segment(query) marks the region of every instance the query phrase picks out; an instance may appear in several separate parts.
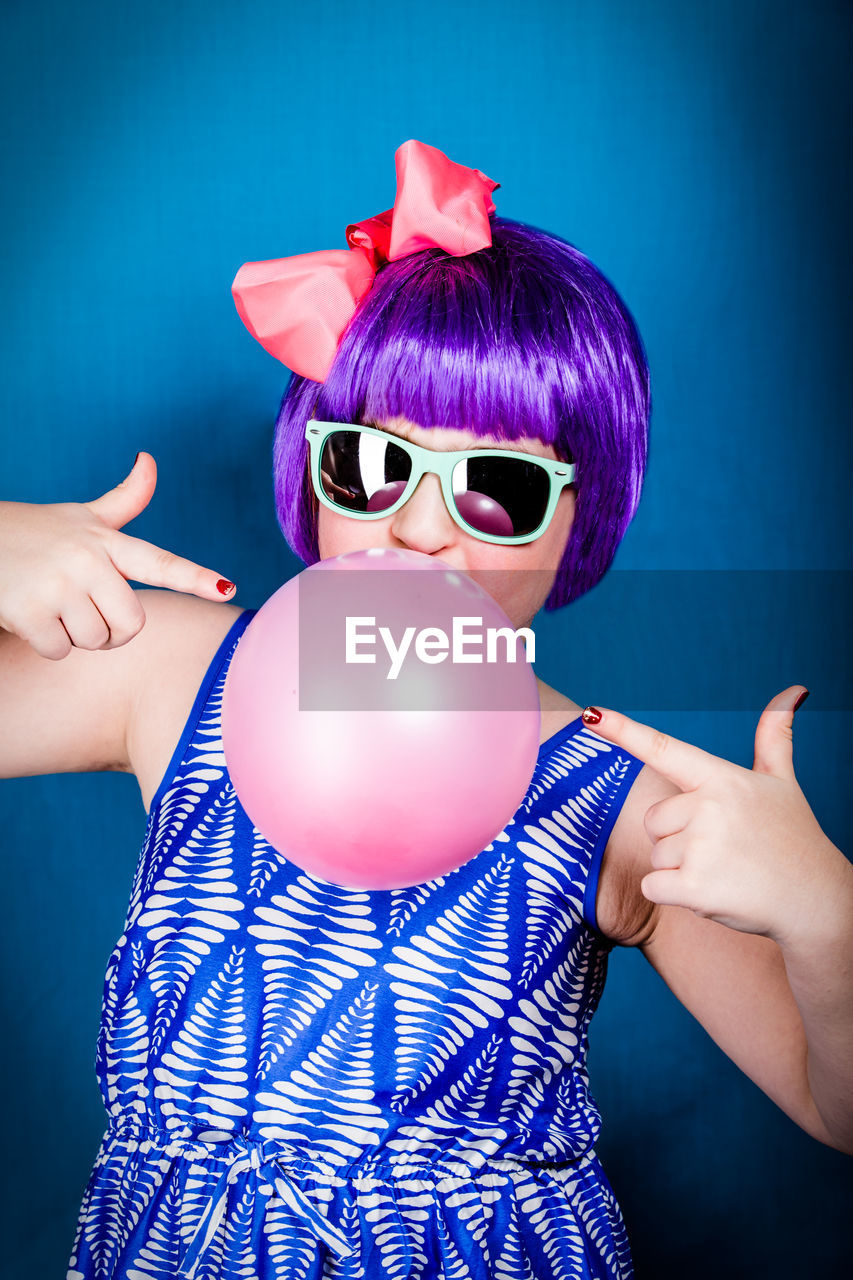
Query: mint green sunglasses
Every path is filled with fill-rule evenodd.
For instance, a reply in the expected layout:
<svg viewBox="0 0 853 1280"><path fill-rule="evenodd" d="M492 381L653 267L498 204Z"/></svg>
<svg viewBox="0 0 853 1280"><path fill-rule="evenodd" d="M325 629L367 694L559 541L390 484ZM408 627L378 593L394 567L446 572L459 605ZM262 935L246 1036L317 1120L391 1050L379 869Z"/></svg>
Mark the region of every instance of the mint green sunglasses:
<svg viewBox="0 0 853 1280"><path fill-rule="evenodd" d="M545 532L556 508L561 491L574 480L576 465L509 450L442 451L423 448L379 429L363 425L323 422L312 419L307 422L305 434L309 444L311 481L318 500L333 511L361 520L376 520L393 514L410 498L424 473L438 474L447 508L459 528L481 540L502 545L517 545L533 541Z"/></svg>

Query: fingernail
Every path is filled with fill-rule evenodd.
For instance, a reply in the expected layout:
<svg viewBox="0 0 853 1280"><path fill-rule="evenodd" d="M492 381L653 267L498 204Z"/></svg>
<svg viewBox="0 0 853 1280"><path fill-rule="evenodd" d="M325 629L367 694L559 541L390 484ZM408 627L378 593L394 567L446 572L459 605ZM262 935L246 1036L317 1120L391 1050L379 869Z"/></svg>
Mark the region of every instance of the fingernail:
<svg viewBox="0 0 853 1280"><path fill-rule="evenodd" d="M132 469L136 466L141 451L137 452Z"/></svg>
<svg viewBox="0 0 853 1280"><path fill-rule="evenodd" d="M797 700L794 705L793 711L796 712L809 695L809 691L805 690L804 692L800 694Z"/></svg>
<svg viewBox="0 0 853 1280"><path fill-rule="evenodd" d="M216 585L217 589L221 594L226 595L235 588L235 584L222 578L217 581Z"/></svg>
<svg viewBox="0 0 853 1280"><path fill-rule="evenodd" d="M585 724L596 724L600 722L602 718L602 712L593 706L591 706L584 709L582 713L582 718Z"/></svg>

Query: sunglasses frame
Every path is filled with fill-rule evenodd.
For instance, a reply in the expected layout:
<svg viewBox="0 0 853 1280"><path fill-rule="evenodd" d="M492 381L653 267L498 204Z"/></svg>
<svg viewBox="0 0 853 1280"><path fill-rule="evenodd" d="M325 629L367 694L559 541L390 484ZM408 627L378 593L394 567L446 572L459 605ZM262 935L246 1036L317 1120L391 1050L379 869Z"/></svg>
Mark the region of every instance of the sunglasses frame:
<svg viewBox="0 0 853 1280"><path fill-rule="evenodd" d="M311 481L318 500L331 510L357 520L374 520L384 518L396 512L411 497L422 477L427 473L439 475L444 500L451 517L463 531L482 541L500 545L521 545L535 540L544 534L554 514L562 489L574 481L576 465L515 450L481 449L458 451L441 451L424 448L380 429L363 425L310 419L306 425L305 436L309 444ZM548 473L550 487L547 506L541 522L533 532L520 536L489 535L476 529L465 521L456 507L452 487L453 470L457 462L471 458L500 457L536 463ZM407 453L412 463L412 470L405 488L399 498L389 507L379 512L354 512L337 505L323 491L320 473L320 465L325 441L337 430L353 430L389 441Z"/></svg>

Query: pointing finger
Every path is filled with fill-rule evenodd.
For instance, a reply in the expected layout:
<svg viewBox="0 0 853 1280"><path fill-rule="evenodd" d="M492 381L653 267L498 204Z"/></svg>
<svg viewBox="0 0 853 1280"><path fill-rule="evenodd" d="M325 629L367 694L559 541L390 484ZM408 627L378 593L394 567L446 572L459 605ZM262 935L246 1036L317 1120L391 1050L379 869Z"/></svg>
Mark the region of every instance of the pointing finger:
<svg viewBox="0 0 853 1280"><path fill-rule="evenodd" d="M126 579L157 587L165 588L218 601L234 598L235 585L218 573L148 542L116 532L108 546L110 557L114 565Z"/></svg>
<svg viewBox="0 0 853 1280"><path fill-rule="evenodd" d="M583 712L584 723L598 735L622 747L674 783L683 791L694 790L715 772L732 767L730 763L705 751L631 719L613 710L588 707Z"/></svg>

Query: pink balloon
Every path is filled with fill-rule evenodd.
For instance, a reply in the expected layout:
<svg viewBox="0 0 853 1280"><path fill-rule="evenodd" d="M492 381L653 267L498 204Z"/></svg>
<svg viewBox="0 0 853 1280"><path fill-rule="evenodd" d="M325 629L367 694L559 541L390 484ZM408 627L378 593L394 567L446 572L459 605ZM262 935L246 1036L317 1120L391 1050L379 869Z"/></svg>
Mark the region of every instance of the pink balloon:
<svg viewBox="0 0 853 1280"><path fill-rule="evenodd" d="M471 662L470 654L488 655L487 629L514 628L496 601L472 579L433 557L406 550L374 548L318 562L287 582L262 606L241 637L226 678L222 709L223 749L233 785L247 816L272 846L313 877L355 889L392 889L426 882L459 867L491 844L517 810L532 780L539 750L540 714L536 680L521 643L496 645L496 661ZM347 617L361 634L349 655L362 654L362 662L346 661ZM467 647L452 649L454 621L467 628ZM411 627L409 647L404 651L406 629Z"/></svg>

